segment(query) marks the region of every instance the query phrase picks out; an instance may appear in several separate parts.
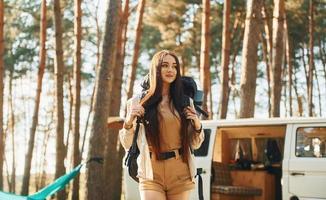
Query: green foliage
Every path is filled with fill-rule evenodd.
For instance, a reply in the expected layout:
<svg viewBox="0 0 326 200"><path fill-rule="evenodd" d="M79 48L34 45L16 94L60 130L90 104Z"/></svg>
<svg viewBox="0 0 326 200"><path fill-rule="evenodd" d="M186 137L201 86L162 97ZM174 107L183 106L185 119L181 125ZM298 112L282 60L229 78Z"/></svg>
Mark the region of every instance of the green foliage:
<svg viewBox="0 0 326 200"><path fill-rule="evenodd" d="M154 0L146 1L141 44L141 57L148 61L159 49L169 49L175 51L180 57L182 63L188 71L199 67L201 34L202 0L180 0L176 1ZM25 0L5 0L5 64L6 70L13 70L16 78L20 77L30 71L36 73L39 66L39 51L40 11L41 1ZM309 0L285 0L290 43L293 49L292 53L294 65L298 71L302 70L302 47L306 53L309 40ZM95 74L96 43L102 38L97 36L94 17L94 0L84 0L83 5L83 19L82 60L83 64L82 71L82 81L90 82L94 80ZM222 45L223 13L224 2L220 0L213 0L211 4L211 40L210 59L212 75L212 83L218 83L217 77L220 70ZM69 0L61 0L64 60L66 74L73 71L74 41L74 2ZM230 62L232 61L234 55L241 56L242 46L242 28L234 29L235 20L239 20L241 25L245 22L246 8L246 1L240 0L231 0L230 31L232 36ZM324 0L315 0L315 14L314 18L315 22L314 35L315 55L316 63L320 63L319 46L325 48L326 36L326 12ZM54 37L53 2L48 0L47 21L47 51L46 69L51 75L54 71ZM273 0L264 1L271 22L273 13ZM148 68L147 63L140 59L138 73L143 76ZM259 68L259 76L263 77L265 66ZM241 62L235 63L238 78ZM262 61L261 45L258 50L259 62ZM134 12L133 5L138 1L131 1L130 9ZM126 55L132 55L131 48L127 48ZM135 23L130 17L129 24ZM307 64L308 58L306 54L305 59Z"/></svg>
<svg viewBox="0 0 326 200"><path fill-rule="evenodd" d="M324 45L326 41L325 39L326 37L326 5L325 1L319 0L320 1L316 1L315 14L315 36L316 40L315 45L318 45L319 40L321 40Z"/></svg>
<svg viewBox="0 0 326 200"><path fill-rule="evenodd" d="M303 64L302 61L302 49L308 48L309 40L309 0L290 0L286 2L286 15L288 24L289 36L289 40L290 44L293 48L292 56L294 57L294 65L298 70L302 69ZM315 6L314 17L314 46L319 48L319 41L320 39L322 44L325 44L326 32L326 17L325 4L321 1L314 1ZM319 54L315 54L315 58L320 59ZM309 57L305 56L306 64L308 63L308 58Z"/></svg>
<svg viewBox="0 0 326 200"><path fill-rule="evenodd" d="M286 5L286 10L288 26L289 37L296 42L292 42L293 48L296 49L300 49L300 48L303 44L308 42L309 38L308 39L309 33L309 27L308 29L309 23L308 19L309 13L309 6L308 1L303 0L299 0L302 2L295 1L293 0L292 1L288 1Z"/></svg>
<svg viewBox="0 0 326 200"><path fill-rule="evenodd" d="M211 61L211 63L220 63L221 58L222 40L223 19L223 4L216 4L211 6L211 19L212 17L211 24L211 38L212 38L210 55Z"/></svg>
<svg viewBox="0 0 326 200"><path fill-rule="evenodd" d="M18 6L21 1L11 1L6 3L6 8L12 8L10 9L5 9L5 50L5 66L6 70L14 70L14 78L18 78L26 73L27 71L35 69L36 63L35 57L38 56L38 52L37 52L39 44L36 40L39 37L36 37L39 31L38 25L35 19L39 16L33 11L40 5L32 1L22 6Z"/></svg>
<svg viewBox="0 0 326 200"><path fill-rule="evenodd" d="M143 29L143 33L144 37L142 38L141 47L141 52L145 51L152 57L159 48L158 45L162 40L160 31L155 27L145 24L144 23Z"/></svg>
<svg viewBox="0 0 326 200"><path fill-rule="evenodd" d="M81 80L84 80L88 82L89 83L95 79L95 77L93 73L83 72L81 72Z"/></svg>
<svg viewBox="0 0 326 200"><path fill-rule="evenodd" d="M144 23L144 29L142 41L142 52L147 54L151 57L154 53L160 49L167 49L175 51L181 57L183 64L186 68L199 68L201 35L201 18L202 14L201 1L199 0L168 1L158 0L152 0L148 2L145 12ZM218 66L220 63L222 39L223 17L223 3L217 1L211 3L211 20L210 24L211 28L211 39L210 60L211 66ZM245 2L239 0L235 1L232 1L231 14L231 23L233 24L237 14L240 20L244 21L245 11ZM239 38L239 34L242 30L238 29L234 37L231 48L243 38ZM236 50L240 53L241 48Z"/></svg>

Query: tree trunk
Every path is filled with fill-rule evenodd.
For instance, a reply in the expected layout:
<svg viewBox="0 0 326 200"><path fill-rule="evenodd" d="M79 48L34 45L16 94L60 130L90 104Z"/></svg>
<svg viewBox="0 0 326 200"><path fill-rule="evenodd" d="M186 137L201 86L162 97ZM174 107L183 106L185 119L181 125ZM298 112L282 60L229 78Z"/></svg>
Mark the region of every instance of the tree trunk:
<svg viewBox="0 0 326 200"><path fill-rule="evenodd" d="M6 157L6 155L4 155L4 160L3 160L6 170L6 179L9 189L10 192L11 188L10 176L8 164Z"/></svg>
<svg viewBox="0 0 326 200"><path fill-rule="evenodd" d="M101 37L101 33L99 25L98 16L98 6L97 4L95 17L96 27L96 35L97 41L96 45L97 49L96 56L96 65L94 71L97 72L100 64L100 49ZM90 116L93 110L93 105L95 94L96 84L94 84L90 101L90 105L89 110L87 116L86 123L83 135L82 141L82 145L80 153L80 154L81 159L84 151L84 148L87 132L89 125ZM98 2L99 4L99 1Z"/></svg>
<svg viewBox="0 0 326 200"><path fill-rule="evenodd" d="M326 59L325 50L322 44L321 38L319 36L319 51L321 58L323 66L324 70L326 66Z"/></svg>
<svg viewBox="0 0 326 200"><path fill-rule="evenodd" d="M108 90L110 81L108 79L109 75L111 75L113 68L112 62L115 57L114 51L116 42L117 33L117 29L119 22L119 17L118 12L120 5L120 1L114 0L110 0L108 6L105 27L104 37L102 45L102 53L100 61L100 66L96 86L95 98L94 107L94 116L93 120L89 147L88 158L92 157L97 156L103 157L104 153L104 142L105 138L104 134L108 134L107 121L109 114L109 92ZM104 189L103 185L104 181L104 167L96 163L90 163L87 169L86 174L86 199L91 200L99 200L104 199Z"/></svg>
<svg viewBox="0 0 326 200"><path fill-rule="evenodd" d="M73 77L72 72L69 71L67 74L67 78L69 95L68 94L69 102L69 109L68 124L68 128L66 136L66 142L64 143L66 147L68 147L69 146L70 136L70 135L72 131L72 121L74 97L73 92ZM68 156L68 148L67 148L66 148L65 155L67 158Z"/></svg>
<svg viewBox="0 0 326 200"><path fill-rule="evenodd" d="M137 10L136 32L135 38L134 51L131 67L130 75L129 77L127 87L128 85L127 94L127 99L131 98L133 94L134 80L135 82L136 74L136 69L137 69L139 53L140 49L140 45L142 30L142 23L144 10L145 4L145 0L139 0Z"/></svg>
<svg viewBox="0 0 326 200"><path fill-rule="evenodd" d="M14 115L15 114L11 113L12 120L13 120L11 125L12 135L11 139L12 151L12 155L11 178L11 188L10 192L15 193L16 191L16 155L15 138L15 132L14 125L15 127ZM11 110L13 113L13 108L11 104ZM11 103L12 105L12 102Z"/></svg>
<svg viewBox="0 0 326 200"><path fill-rule="evenodd" d="M46 182L47 174L46 170L46 166L47 162L46 155L48 145L49 137L50 139L51 129L51 124L53 124L54 118L54 110L51 109L51 116L50 121L47 126L47 129L45 131L45 136L43 148L43 157L42 172L40 180L40 187L43 188L45 186Z"/></svg>
<svg viewBox="0 0 326 200"><path fill-rule="evenodd" d="M284 20L284 16L285 10L284 0L274 0L273 26L273 37L272 52L272 63L271 67L272 71L271 82L271 111L272 117L280 117L280 105L282 86L281 82L282 80L282 75L283 51L284 46L283 41Z"/></svg>
<svg viewBox="0 0 326 200"><path fill-rule="evenodd" d="M267 47L268 56L269 66L273 65L272 64L272 56L273 52L272 49L273 44L272 39L272 31L270 15L268 12L268 10L266 8L265 2L263 2L262 11L263 19L264 23L264 27Z"/></svg>
<svg viewBox="0 0 326 200"><path fill-rule="evenodd" d="M309 7L309 50L310 54L309 58L309 62L308 79L309 80L308 85L308 111L310 118L313 114L313 77L314 59L314 53L313 51L314 43L314 2L313 0L310 0Z"/></svg>
<svg viewBox="0 0 326 200"><path fill-rule="evenodd" d="M210 45L211 40L210 35L210 1L208 0L202 0L203 9L202 14L201 36L201 43L200 64L200 78L201 84L203 88L204 97L203 98L203 102L202 106L204 110L208 111L209 115L210 119L213 111L209 110L207 104L209 99L208 98L209 93L211 85L210 72L210 59L209 61Z"/></svg>
<svg viewBox="0 0 326 200"><path fill-rule="evenodd" d="M209 92L209 97L208 101L209 109L211 112L210 112L211 114L209 118L209 119L213 119L214 115L213 108L213 101L212 90L212 86L210 83ZM218 114L218 112L216 115L217 118Z"/></svg>
<svg viewBox="0 0 326 200"><path fill-rule="evenodd" d="M15 120L13 104L13 97L12 99L13 93L12 89L13 81L14 66L12 66L11 70L10 68L9 81L9 93L8 100L10 112L9 111L8 114L10 113L9 118L9 129L11 132L11 136L12 154L12 163L11 178L10 176L11 182L10 180L11 184L9 190L10 192L14 193L15 191L16 182L15 184L16 171L15 164L16 166L15 155L15 143L14 139L15 133Z"/></svg>
<svg viewBox="0 0 326 200"><path fill-rule="evenodd" d="M240 97L241 95L240 104L240 111L239 118L248 118L254 116L255 104L256 83L257 73L257 52L259 37L259 32L261 16L261 12L262 0L247 0L247 10L246 17L244 38L242 56L242 65L240 87Z"/></svg>
<svg viewBox="0 0 326 200"><path fill-rule="evenodd" d="M81 75L81 44L82 34L81 19L82 15L81 4L81 0L75 0L74 2L75 6L74 27L75 39L74 43L75 47L74 64L74 106L74 110L73 143L73 167L75 167L81 162L79 144L80 136L80 102L81 78L80 73ZM72 196L72 200L79 200L79 174L74 178L73 185Z"/></svg>
<svg viewBox="0 0 326 200"><path fill-rule="evenodd" d="M117 58L117 64L119 65L120 62L120 67L123 68L124 66L125 53L126 49L127 37L128 24L129 12L129 0L126 0L125 3L125 4L122 22L121 23L123 24L122 29L123 33L122 34L122 42L121 55L120 57L122 58Z"/></svg>
<svg viewBox="0 0 326 200"><path fill-rule="evenodd" d="M244 31L244 27L245 26L241 25L241 31L239 35L239 40L238 40L234 49L233 56L231 62L232 66L231 83L232 87L235 87L236 83L236 58L238 54L239 50L241 46L241 43L243 39Z"/></svg>
<svg viewBox="0 0 326 200"><path fill-rule="evenodd" d="M309 77L308 73L307 66L305 59L305 55L304 51L305 47L305 44L302 44L301 48L301 52L302 56L301 55L303 65L304 73L305 73L306 85L307 96L309 95L309 91L308 93L309 87Z"/></svg>
<svg viewBox="0 0 326 200"><path fill-rule="evenodd" d="M230 31L230 41L234 41L232 40L235 39L235 35L237 34L238 30L241 26L241 22L240 20L241 16L241 12L237 12L235 15L235 18L233 26L232 31ZM231 52L231 49L230 50Z"/></svg>
<svg viewBox="0 0 326 200"><path fill-rule="evenodd" d="M118 130L109 130L106 140L105 155L104 170L105 184L105 194L104 198L106 199L121 200L122 172L122 168L121 164L124 153L124 149L120 148L118 134ZM121 97L123 77L123 70L124 66L122 65L123 59L122 55L124 50L122 46L123 45L122 41L124 32L125 32L124 27L126 23L125 21L128 20L125 16L129 9L125 9L123 14L120 6L118 7L121 22L118 28L117 35L116 48L116 63L113 67L111 86L114 84L109 93L111 94L110 99L110 106L109 110L110 110L109 116L119 116L121 103ZM126 4L129 3L127 0ZM116 173L111 173L114 171Z"/></svg>
<svg viewBox="0 0 326 200"><path fill-rule="evenodd" d="M236 58L238 54L239 50L241 46L241 42L243 41L244 29L244 23L241 23L241 30L240 34L239 39L235 48L234 49L232 61L231 60L232 66L231 82L232 100L233 100L235 116L237 117L239 116L237 108L236 97L240 96L239 95L239 92L237 88L236 87Z"/></svg>
<svg viewBox="0 0 326 200"><path fill-rule="evenodd" d="M318 43L319 47L319 52L323 67L324 71L326 71L326 58L325 51L322 44L321 38L319 35L318 41L319 45Z"/></svg>
<svg viewBox="0 0 326 200"><path fill-rule="evenodd" d="M191 7L192 13L190 14L192 19L191 37L192 38L191 42L193 49L195 61L196 64L195 65L198 69L200 72L200 50L197 46L199 45L196 45L198 40L199 36L196 31L199 23L196 18L197 18L197 9L196 5L192 4ZM188 69L184 69L185 73L186 75L187 70Z"/></svg>
<svg viewBox="0 0 326 200"><path fill-rule="evenodd" d="M5 152L4 151L3 157L4 161L3 159L4 166L6 173L6 178L7 184L10 190L11 187L10 178L10 176L9 169L7 160ZM6 121L6 126L4 127L6 127L3 131L4 134L3 141L5 145L7 143L7 139L9 126L9 120ZM9 116L10 113L9 112L9 106L5 107L7 108L7 119L11 118Z"/></svg>
<svg viewBox="0 0 326 200"><path fill-rule="evenodd" d="M65 170L64 161L66 152L64 144L64 119L63 96L63 89L64 67L63 57L62 40L61 14L60 0L54 0L54 14L55 36L55 52L56 50L55 59L55 71L56 77L55 75L56 91L56 163L55 178L58 178L64 174L65 174ZM66 191L62 189L57 195L57 200L66 200Z"/></svg>
<svg viewBox="0 0 326 200"><path fill-rule="evenodd" d="M21 191L22 196L23 195L27 195L29 192L30 174L32 158L33 158L33 152L35 140L35 135L38 122L39 111L40 99L41 101L42 83L43 78L46 62L46 8L46 0L42 0L41 11L40 34L40 53L39 51L40 62L38 74L37 86L36 93L34 110L33 114L32 125L30 129L30 136L28 146L28 150L25 157L25 163L23 179Z"/></svg>
<svg viewBox="0 0 326 200"><path fill-rule="evenodd" d="M3 188L3 167L5 143L4 144L3 115L3 107L4 87L4 77L5 73L4 66L4 4L3 0L0 0L0 190L4 189Z"/></svg>
<svg viewBox="0 0 326 200"><path fill-rule="evenodd" d="M314 74L316 81L318 94L319 106L319 116L322 117L322 112L321 97L321 93L319 81L316 69L314 69Z"/></svg>
<svg viewBox="0 0 326 200"><path fill-rule="evenodd" d="M321 43L321 39L319 36L319 52L321 60L323 65L324 79L326 80L326 68L325 53L323 51ZM325 82L325 90L326 88L326 81Z"/></svg>
<svg viewBox="0 0 326 200"><path fill-rule="evenodd" d="M44 187L45 186L46 172L45 168L46 166L47 161L46 156L48 141L49 141L50 131L49 129L48 129L44 131L44 136L43 140L41 153L41 157L40 161L41 161L39 174L38 177L37 187L36 190L38 190Z"/></svg>
<svg viewBox="0 0 326 200"><path fill-rule="evenodd" d="M266 70L268 93L268 116L270 117L272 116L271 105L271 83L272 67L271 69L272 61L272 56L273 52L272 50L273 46L272 39L272 23L271 25L272 20L270 19L270 15L266 7L265 2L263 2L262 11L262 16L264 24L264 34L266 39L262 40L263 54L264 59L266 63Z"/></svg>
<svg viewBox="0 0 326 200"><path fill-rule="evenodd" d="M287 117L288 113L287 98L287 82L285 78L287 74L288 70L287 72L287 64L285 60L286 58L286 54L283 54L283 60L284 60L282 69L281 80L280 85L281 83L281 87L283 91L283 93L281 90L281 94L282 96L282 92L284 97L283 104L285 109L285 113L284 117ZM280 101L282 101L282 97L280 97ZM283 43L285 49L285 42L284 44ZM281 105L281 102L280 103Z"/></svg>
<svg viewBox="0 0 326 200"><path fill-rule="evenodd" d="M293 70L292 51L292 45L290 45L290 40L288 30L288 28L286 14L284 12L284 27L285 45L285 49L286 59L288 67L288 79L289 101L289 114L291 118L293 116L293 112L292 89L292 84L293 80L292 79L293 74Z"/></svg>
<svg viewBox="0 0 326 200"><path fill-rule="evenodd" d="M90 116L93 110L93 105L95 94L96 85L94 83L94 85L91 97L90 104L89 104L90 106L87 116L85 128L82 140L82 145L80 153L80 154L81 159L84 151L84 149L86 137L87 132L89 124ZM97 70L97 67L96 68Z"/></svg>
<svg viewBox="0 0 326 200"><path fill-rule="evenodd" d="M262 49L263 59L266 65L266 74L267 84L268 102L268 116L271 117L271 92L270 77L270 63L268 55L267 47L267 43L266 40L268 39L265 39L262 32L261 32L260 36L262 44ZM266 36L266 33L265 34Z"/></svg>
<svg viewBox="0 0 326 200"><path fill-rule="evenodd" d="M68 120L68 127L66 131L67 131L64 137L65 139L64 146L66 147L64 152L64 156L67 160L71 166L70 166L72 169L73 156L72 151L73 147L68 149L72 143L70 136L72 131L72 127L73 109L73 98L74 100L73 93L73 72L69 70L66 74L67 80L66 80L68 87L68 93L67 97L69 108L69 112L67 122ZM72 184L68 184L66 188L64 189L67 191L66 195L68 199L70 191L70 190L72 186L70 185ZM68 156L68 150L70 154ZM68 168L70 167L68 166L67 166Z"/></svg>
<svg viewBox="0 0 326 200"><path fill-rule="evenodd" d="M302 114L303 111L302 106L302 99L300 95L299 94L297 86L296 68L294 66L293 70L294 68L294 78L293 83L294 93L295 91L298 106L298 110L296 115L298 116L302 116L303 112Z"/></svg>
<svg viewBox="0 0 326 200"><path fill-rule="evenodd" d="M230 32L229 28L230 24L230 16L231 4L231 0L226 0L224 1L223 22L223 26L222 47L222 60L221 64L222 68L222 88L221 92L220 115L220 119L225 119L227 115L229 96L230 91L229 82L229 70L230 50Z"/></svg>

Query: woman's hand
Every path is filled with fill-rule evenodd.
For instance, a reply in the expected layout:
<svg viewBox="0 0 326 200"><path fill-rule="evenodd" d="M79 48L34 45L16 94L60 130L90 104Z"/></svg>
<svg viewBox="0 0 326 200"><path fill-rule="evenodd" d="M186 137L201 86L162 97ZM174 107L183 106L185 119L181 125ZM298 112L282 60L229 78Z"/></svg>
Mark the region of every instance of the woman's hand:
<svg viewBox="0 0 326 200"><path fill-rule="evenodd" d="M192 120L192 122L194 126L195 130L199 130L201 127L201 123L199 118L198 117L194 108L190 106L187 106L184 110L184 112L186 116L186 118Z"/></svg>
<svg viewBox="0 0 326 200"><path fill-rule="evenodd" d="M137 116L140 117L144 115L145 111L144 107L140 104L133 104L133 102L130 106L130 110L128 114L127 112L127 116L125 122L125 123L127 126L131 126L134 120Z"/></svg>

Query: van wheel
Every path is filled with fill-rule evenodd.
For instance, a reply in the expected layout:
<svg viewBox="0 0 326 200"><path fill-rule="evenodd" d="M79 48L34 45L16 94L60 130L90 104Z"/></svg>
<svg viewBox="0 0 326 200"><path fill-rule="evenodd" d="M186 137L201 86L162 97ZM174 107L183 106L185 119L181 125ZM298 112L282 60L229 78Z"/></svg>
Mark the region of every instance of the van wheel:
<svg viewBox="0 0 326 200"><path fill-rule="evenodd" d="M292 196L291 198L290 196L290 200L298 200L300 199L296 196Z"/></svg>

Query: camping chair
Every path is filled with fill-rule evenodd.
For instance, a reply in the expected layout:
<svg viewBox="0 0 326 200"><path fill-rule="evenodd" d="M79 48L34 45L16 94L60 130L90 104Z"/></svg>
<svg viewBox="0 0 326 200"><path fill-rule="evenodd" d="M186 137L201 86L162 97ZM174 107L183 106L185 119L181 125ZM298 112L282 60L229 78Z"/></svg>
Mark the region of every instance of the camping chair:
<svg viewBox="0 0 326 200"><path fill-rule="evenodd" d="M213 162L213 181L211 189L212 193L212 200L248 200L253 199L254 196L260 196L262 193L262 189L253 187L243 186L234 186L232 183L232 179L229 167L225 164L218 162Z"/></svg>
<svg viewBox="0 0 326 200"><path fill-rule="evenodd" d="M85 163L83 163L74 168L71 172L62 176L57 179L51 184L45 187L39 191L34 194L27 196L22 196L0 191L0 200L44 200L48 197L56 193L61 190L73 179L79 174L80 170L83 165L93 161L100 163L102 163L104 159L100 158L91 158Z"/></svg>

